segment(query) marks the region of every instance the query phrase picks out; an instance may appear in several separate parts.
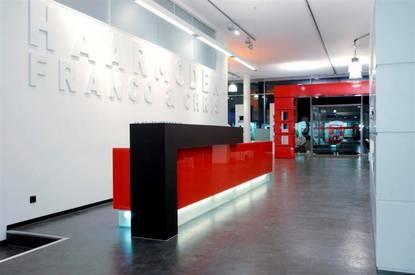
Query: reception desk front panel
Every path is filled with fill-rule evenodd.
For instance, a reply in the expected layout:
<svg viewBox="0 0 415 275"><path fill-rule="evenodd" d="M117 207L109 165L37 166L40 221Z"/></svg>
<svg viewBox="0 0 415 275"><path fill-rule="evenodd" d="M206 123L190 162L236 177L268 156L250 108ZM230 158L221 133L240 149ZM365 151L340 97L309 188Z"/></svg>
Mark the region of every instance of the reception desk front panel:
<svg viewBox="0 0 415 275"><path fill-rule="evenodd" d="M243 143L232 145L216 145L208 147L181 149L178 150L177 161L177 185L178 209L185 207L191 204L212 196L272 171L272 142L256 142L254 143ZM114 209L123 210L131 210L130 195L130 157L129 148L113 148L113 205Z"/></svg>
<svg viewBox="0 0 415 275"><path fill-rule="evenodd" d="M180 149L178 152L177 170L178 184L178 207L179 209L201 200L207 198L272 171L272 142L258 142L256 143L244 143L233 145L217 145L209 147L186 149Z"/></svg>

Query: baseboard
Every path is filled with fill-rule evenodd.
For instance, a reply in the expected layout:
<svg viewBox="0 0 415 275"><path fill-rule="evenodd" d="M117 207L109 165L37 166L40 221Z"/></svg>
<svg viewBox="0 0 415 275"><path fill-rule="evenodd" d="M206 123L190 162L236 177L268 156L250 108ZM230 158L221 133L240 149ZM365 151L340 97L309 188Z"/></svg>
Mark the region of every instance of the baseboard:
<svg viewBox="0 0 415 275"><path fill-rule="evenodd" d="M7 230L13 229L17 227L26 225L34 223L48 219L64 215L83 210L94 207L111 202L113 200L111 199L106 199L108 200L104 200L97 202L93 203L70 209L54 213L39 217L27 220L12 224L8 225L7 226Z"/></svg>

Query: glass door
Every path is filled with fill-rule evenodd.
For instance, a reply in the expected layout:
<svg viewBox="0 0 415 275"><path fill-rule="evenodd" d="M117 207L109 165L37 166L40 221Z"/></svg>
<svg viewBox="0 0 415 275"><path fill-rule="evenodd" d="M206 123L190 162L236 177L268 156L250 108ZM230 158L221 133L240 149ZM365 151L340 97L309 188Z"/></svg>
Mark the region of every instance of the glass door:
<svg viewBox="0 0 415 275"><path fill-rule="evenodd" d="M338 154L352 155L359 154L361 149L361 104L352 104L350 105L316 105L312 106L312 132L313 152L316 154L327 154L340 155Z"/></svg>

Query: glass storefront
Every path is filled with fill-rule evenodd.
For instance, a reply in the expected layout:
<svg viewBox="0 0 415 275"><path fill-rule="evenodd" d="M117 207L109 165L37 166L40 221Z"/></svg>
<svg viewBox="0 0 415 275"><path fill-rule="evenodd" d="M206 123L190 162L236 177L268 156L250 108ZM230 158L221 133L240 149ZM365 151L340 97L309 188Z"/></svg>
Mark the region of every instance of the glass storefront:
<svg viewBox="0 0 415 275"><path fill-rule="evenodd" d="M312 105L312 111L311 134L312 138L313 150L314 154L349 154L358 154L361 152L362 136L361 107L360 103L356 105Z"/></svg>

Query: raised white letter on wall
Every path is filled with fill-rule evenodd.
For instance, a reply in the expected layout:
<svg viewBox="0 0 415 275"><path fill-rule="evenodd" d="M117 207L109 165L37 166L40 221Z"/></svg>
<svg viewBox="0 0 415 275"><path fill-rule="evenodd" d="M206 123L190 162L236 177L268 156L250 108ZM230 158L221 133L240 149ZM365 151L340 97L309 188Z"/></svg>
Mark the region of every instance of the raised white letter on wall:
<svg viewBox="0 0 415 275"><path fill-rule="evenodd" d="M29 53L29 85L34 87L38 86L40 78L44 78L46 76L47 64L47 59L45 55L38 54L34 53Z"/></svg>
<svg viewBox="0 0 415 275"><path fill-rule="evenodd" d="M46 44L46 49L53 51L55 49L56 37L56 24L55 11L53 6L46 3L48 2L38 1L29 1L29 44L33 46L40 47L42 37L42 33L45 38Z"/></svg>

